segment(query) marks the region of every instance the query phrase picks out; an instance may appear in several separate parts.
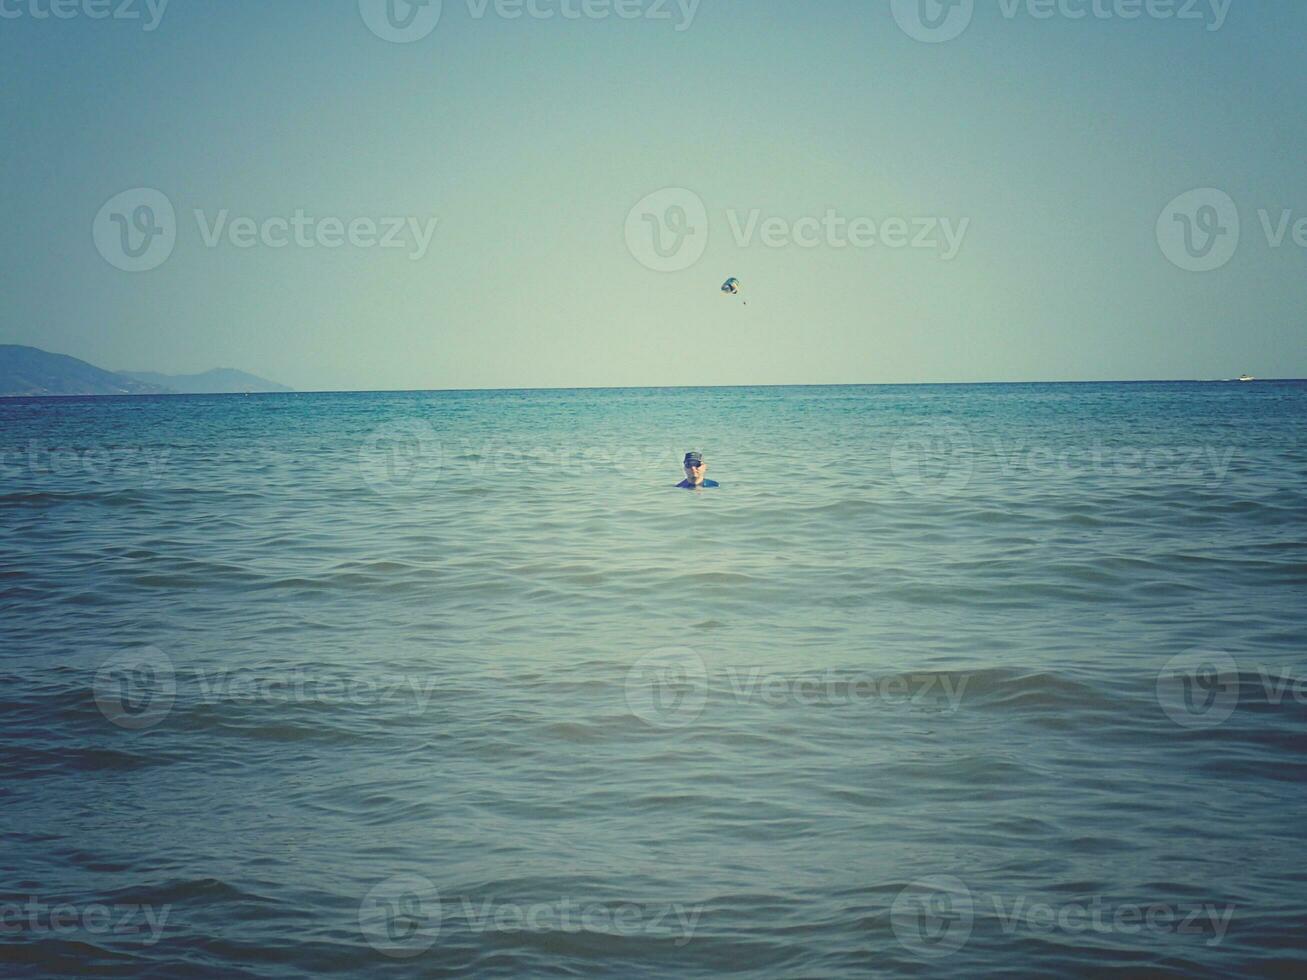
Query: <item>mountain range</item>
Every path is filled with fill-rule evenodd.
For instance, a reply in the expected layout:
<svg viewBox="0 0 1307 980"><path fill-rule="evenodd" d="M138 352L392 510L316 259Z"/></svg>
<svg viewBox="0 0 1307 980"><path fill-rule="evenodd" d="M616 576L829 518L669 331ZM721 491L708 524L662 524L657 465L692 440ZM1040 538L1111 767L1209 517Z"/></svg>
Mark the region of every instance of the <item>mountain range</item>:
<svg viewBox="0 0 1307 980"><path fill-rule="evenodd" d="M122 371L117 373L138 382L165 388L180 393L237 393L260 392L284 392L294 390L288 387L233 368L217 368L199 374L171 375L154 372Z"/></svg>
<svg viewBox="0 0 1307 980"><path fill-rule="evenodd" d="M153 372L127 371L108 371L73 357L22 345L0 345L0 397L102 395L193 394L267 392L292 391L288 387L236 369L220 368L194 375L170 375Z"/></svg>

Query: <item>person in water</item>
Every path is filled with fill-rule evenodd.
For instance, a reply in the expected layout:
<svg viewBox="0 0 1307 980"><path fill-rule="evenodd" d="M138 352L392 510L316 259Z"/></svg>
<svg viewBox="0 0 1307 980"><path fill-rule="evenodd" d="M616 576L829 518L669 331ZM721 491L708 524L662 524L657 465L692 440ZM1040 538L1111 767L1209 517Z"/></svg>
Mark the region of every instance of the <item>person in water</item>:
<svg viewBox="0 0 1307 980"><path fill-rule="evenodd" d="M703 460L702 453L690 451L686 453L683 464L686 475L686 479L677 485L678 488L690 489L709 488L716 488L720 485L714 481L705 479L707 465Z"/></svg>

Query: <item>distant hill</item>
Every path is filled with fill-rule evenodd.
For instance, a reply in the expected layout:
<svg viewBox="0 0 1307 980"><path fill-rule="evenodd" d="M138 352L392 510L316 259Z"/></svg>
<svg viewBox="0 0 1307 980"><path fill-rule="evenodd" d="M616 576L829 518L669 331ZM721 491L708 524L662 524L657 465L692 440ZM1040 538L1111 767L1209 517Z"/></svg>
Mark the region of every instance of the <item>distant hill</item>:
<svg viewBox="0 0 1307 980"><path fill-rule="evenodd" d="M237 393L258 392L285 392L293 389L239 370L223 368L193 375L168 375L150 372L114 372L105 370L70 356L48 352L34 347L17 345L0 345L0 397L45 396Z"/></svg>
<svg viewBox="0 0 1307 980"><path fill-rule="evenodd" d="M116 395L156 394L169 392L166 387L101 369L75 358L22 345L0 345L0 397L29 396Z"/></svg>
<svg viewBox="0 0 1307 980"><path fill-rule="evenodd" d="M289 392L291 388L239 370L228 368L218 368L200 374L184 375L170 375L153 372L127 371L118 372L123 376L141 383L159 386L179 393L196 394L261 392Z"/></svg>

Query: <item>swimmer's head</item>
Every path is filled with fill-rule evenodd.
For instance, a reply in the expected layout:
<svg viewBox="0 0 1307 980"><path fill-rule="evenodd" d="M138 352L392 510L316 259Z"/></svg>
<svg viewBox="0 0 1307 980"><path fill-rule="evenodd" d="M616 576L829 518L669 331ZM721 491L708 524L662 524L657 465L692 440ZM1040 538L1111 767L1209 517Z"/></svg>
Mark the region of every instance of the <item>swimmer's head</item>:
<svg viewBox="0 0 1307 980"><path fill-rule="evenodd" d="M683 465L688 479L692 482L698 482L702 480L707 468L707 464L703 460L702 452L690 451L685 454Z"/></svg>

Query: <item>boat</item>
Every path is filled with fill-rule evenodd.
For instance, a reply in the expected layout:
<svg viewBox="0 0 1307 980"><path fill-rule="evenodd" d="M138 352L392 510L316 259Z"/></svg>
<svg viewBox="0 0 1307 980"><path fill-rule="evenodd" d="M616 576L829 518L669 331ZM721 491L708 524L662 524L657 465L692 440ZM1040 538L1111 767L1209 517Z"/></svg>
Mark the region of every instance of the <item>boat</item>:
<svg viewBox="0 0 1307 980"><path fill-rule="evenodd" d="M1255 377L1247 374L1242 374L1238 379L1239 382L1251 382L1256 380Z"/></svg>

